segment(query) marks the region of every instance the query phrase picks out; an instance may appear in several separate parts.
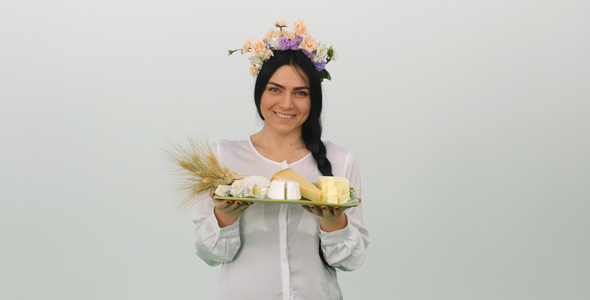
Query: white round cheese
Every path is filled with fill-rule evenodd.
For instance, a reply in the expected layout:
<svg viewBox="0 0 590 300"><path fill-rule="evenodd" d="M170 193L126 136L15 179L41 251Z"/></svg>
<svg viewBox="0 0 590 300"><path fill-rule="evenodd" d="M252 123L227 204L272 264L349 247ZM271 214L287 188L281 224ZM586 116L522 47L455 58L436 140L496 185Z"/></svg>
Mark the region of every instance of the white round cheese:
<svg viewBox="0 0 590 300"><path fill-rule="evenodd" d="M268 199L281 200L285 200L285 182L282 180L274 180L273 182L272 180L268 191L267 194Z"/></svg>
<svg viewBox="0 0 590 300"><path fill-rule="evenodd" d="M301 200L301 195L300 188L298 182L290 180L272 180L269 189L266 196L270 199L281 200Z"/></svg>
<svg viewBox="0 0 590 300"><path fill-rule="evenodd" d="M301 193L300 188L298 182L289 180L286 183L286 188L285 199L288 200L300 200L301 198Z"/></svg>
<svg viewBox="0 0 590 300"><path fill-rule="evenodd" d="M268 188L270 185L270 180L262 176L248 176L242 179L242 181L251 189L256 185L257 185L261 188Z"/></svg>

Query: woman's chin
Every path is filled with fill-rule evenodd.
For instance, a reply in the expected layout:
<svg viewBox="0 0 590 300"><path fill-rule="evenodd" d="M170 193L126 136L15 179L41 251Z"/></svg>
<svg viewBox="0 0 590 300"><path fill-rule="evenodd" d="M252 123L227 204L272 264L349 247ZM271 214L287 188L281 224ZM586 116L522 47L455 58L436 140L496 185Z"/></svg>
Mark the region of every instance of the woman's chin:
<svg viewBox="0 0 590 300"><path fill-rule="evenodd" d="M297 126L293 124L269 124L266 126L273 131L282 135L291 134L289 133L297 132L301 132L302 127L301 126Z"/></svg>

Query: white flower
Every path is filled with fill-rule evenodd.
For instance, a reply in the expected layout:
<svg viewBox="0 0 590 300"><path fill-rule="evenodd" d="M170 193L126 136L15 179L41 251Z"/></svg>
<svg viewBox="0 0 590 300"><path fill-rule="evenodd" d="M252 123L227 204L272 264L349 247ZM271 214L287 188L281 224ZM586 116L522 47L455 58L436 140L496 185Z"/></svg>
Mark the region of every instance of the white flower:
<svg viewBox="0 0 590 300"><path fill-rule="evenodd" d="M333 54L331 59L334 61L337 61L338 59L338 55L335 49L331 49L333 50Z"/></svg>
<svg viewBox="0 0 590 300"><path fill-rule="evenodd" d="M328 47L325 45L321 44L316 50L314 57L312 59L313 62L316 63L320 62L324 60L328 52Z"/></svg>
<svg viewBox="0 0 590 300"><path fill-rule="evenodd" d="M267 42L272 48L273 49L278 49L279 44L279 40L278 36L274 35L267 40Z"/></svg>
<svg viewBox="0 0 590 300"><path fill-rule="evenodd" d="M253 55L251 58L251 63L254 65L260 65L264 63L264 62L263 58L259 55Z"/></svg>

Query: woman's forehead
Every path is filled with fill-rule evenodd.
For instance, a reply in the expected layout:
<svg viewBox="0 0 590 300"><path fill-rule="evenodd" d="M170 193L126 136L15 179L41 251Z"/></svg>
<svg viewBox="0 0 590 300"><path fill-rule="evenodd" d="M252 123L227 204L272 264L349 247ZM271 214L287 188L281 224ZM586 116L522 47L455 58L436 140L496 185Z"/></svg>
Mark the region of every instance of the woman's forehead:
<svg viewBox="0 0 590 300"><path fill-rule="evenodd" d="M280 85L284 87L307 87L308 78L306 74L294 66L290 65L285 65L278 68L269 79L269 84L272 83Z"/></svg>

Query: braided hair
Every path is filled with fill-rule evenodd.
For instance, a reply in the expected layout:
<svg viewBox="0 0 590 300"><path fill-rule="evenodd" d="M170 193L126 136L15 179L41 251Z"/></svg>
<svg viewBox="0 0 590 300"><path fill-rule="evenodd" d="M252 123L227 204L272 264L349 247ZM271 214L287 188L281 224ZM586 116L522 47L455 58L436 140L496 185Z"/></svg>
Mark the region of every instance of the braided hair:
<svg viewBox="0 0 590 300"><path fill-rule="evenodd" d="M257 77L254 92L254 98L258 113L262 120L264 120L261 110L260 104L262 95L270 78L280 66L289 65L294 66L297 72L307 75L308 80L305 80L310 92L310 112L308 117L302 126L302 138L306 147L311 153L316 162L318 169L323 176L332 176L332 167L330 162L326 156L326 148L321 139L322 131L321 119L322 103L322 92L321 81L319 75L310 59L301 51L297 50L286 50L284 51L274 51L274 55L267 61L264 64Z"/></svg>

